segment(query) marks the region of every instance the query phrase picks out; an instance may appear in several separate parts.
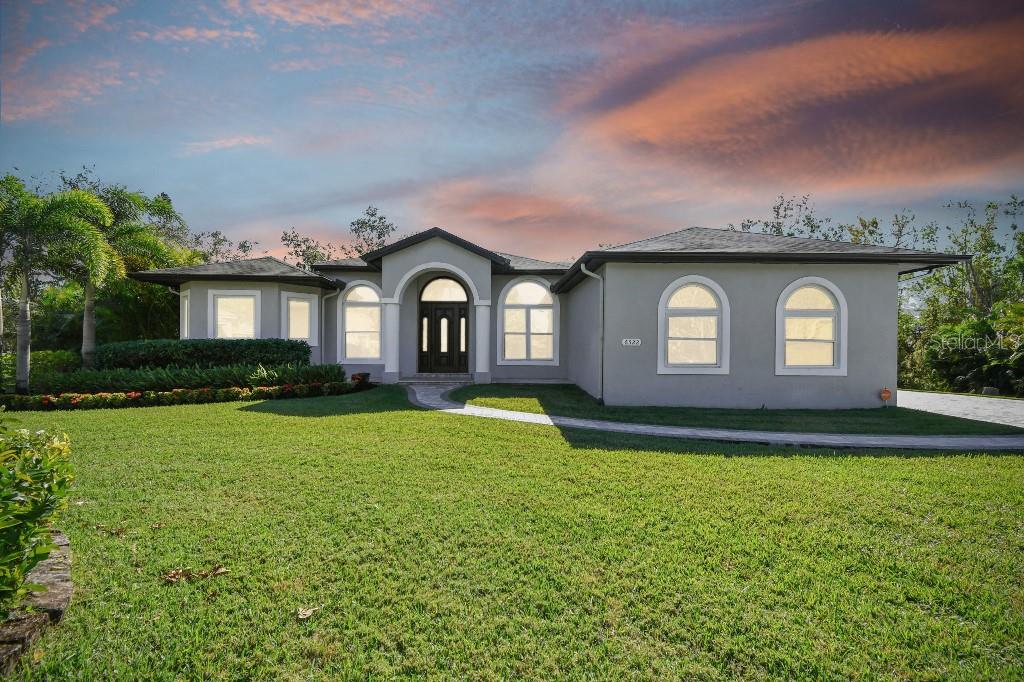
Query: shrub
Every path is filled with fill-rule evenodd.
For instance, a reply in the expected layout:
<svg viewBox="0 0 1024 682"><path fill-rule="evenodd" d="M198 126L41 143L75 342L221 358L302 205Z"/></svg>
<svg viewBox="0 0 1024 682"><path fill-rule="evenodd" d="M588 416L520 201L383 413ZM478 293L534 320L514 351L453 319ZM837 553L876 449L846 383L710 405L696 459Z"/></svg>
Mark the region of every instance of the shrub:
<svg viewBox="0 0 1024 682"><path fill-rule="evenodd" d="M298 363L308 365L311 352L309 345L304 341L281 339L156 339L103 344L98 347L95 360L98 368L127 368L202 367L206 368L236 365L240 360L252 366L260 364L268 366Z"/></svg>
<svg viewBox="0 0 1024 682"><path fill-rule="evenodd" d="M176 368L81 370L69 373L33 375L30 386L34 393L60 393L69 392L90 393L102 391L167 391L180 388L203 388L251 387L257 385L277 385L285 383L302 383L344 381L346 375L341 365L312 365L292 364L266 368L261 366L239 365L211 368L190 367Z"/></svg>
<svg viewBox="0 0 1024 682"><path fill-rule="evenodd" d="M0 469L0 618L4 617L33 586L25 583L26 575L54 549L50 524L66 505L66 499L72 480L69 458L70 447L66 436L54 436L43 432L13 431L0 421L0 457L3 465Z"/></svg>
<svg viewBox="0 0 1024 682"><path fill-rule="evenodd" d="M332 381L272 386L211 388L211 387L174 389L170 391L145 391L47 394L27 396L19 395L0 395L0 405L12 411L93 409L212 403L233 401L296 398L346 394L363 389L357 385L342 381Z"/></svg>
<svg viewBox="0 0 1024 682"><path fill-rule="evenodd" d="M43 350L30 352L30 366L33 374L37 372L52 374L73 371L81 367L81 358L79 353L66 350ZM13 377L15 369L15 353L5 353L0 356L0 373L7 381Z"/></svg>

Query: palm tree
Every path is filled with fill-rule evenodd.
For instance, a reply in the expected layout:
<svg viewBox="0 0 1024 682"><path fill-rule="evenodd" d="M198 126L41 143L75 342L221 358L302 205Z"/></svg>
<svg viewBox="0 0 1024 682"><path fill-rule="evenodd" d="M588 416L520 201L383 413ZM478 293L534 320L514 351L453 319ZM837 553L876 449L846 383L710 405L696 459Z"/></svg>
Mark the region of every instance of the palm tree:
<svg viewBox="0 0 1024 682"><path fill-rule="evenodd" d="M93 194L82 190L63 191L41 196L25 189L23 183L15 176L6 176L0 184L11 197L0 214L0 231L8 240L12 266L19 280L19 313L16 326L17 350L15 391L28 394L31 350L30 331L31 320L30 297L32 283L40 273L65 273L77 264L94 278L102 280L109 266L110 249L97 225L109 225L113 218L107 206Z"/></svg>
<svg viewBox="0 0 1024 682"><path fill-rule="evenodd" d="M94 365L96 342L96 322L95 307L97 287L107 281L123 279L127 272L167 264L173 259L172 250L144 221L145 216L158 216L163 207L140 193L128 191L124 186L106 186L99 188L97 194L109 210L113 220L108 224L94 223L104 238L104 246L109 266L104 273L96 273L81 262L72 274L82 283L84 296L83 331L81 351L83 366L88 368Z"/></svg>

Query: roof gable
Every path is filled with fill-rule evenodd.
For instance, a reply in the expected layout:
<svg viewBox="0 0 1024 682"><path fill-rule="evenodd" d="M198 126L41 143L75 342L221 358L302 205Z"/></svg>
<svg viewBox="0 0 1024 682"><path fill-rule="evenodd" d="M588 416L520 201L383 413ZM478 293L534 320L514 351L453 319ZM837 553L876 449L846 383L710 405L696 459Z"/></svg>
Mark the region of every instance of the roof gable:
<svg viewBox="0 0 1024 682"><path fill-rule="evenodd" d="M487 259L500 266L508 266L508 259L492 251L479 246L438 227L434 227L409 236L376 250L364 254L362 258L365 262L376 265L386 256L434 238L442 239L470 252Z"/></svg>

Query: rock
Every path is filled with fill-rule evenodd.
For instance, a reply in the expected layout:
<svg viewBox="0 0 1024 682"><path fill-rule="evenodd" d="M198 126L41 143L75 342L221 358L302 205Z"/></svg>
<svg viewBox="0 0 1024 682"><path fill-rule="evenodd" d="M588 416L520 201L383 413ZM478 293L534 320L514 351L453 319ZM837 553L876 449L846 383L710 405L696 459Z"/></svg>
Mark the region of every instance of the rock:
<svg viewBox="0 0 1024 682"><path fill-rule="evenodd" d="M6 675L10 673L14 668L21 655L23 647L19 644L0 644L0 674Z"/></svg>
<svg viewBox="0 0 1024 682"><path fill-rule="evenodd" d="M37 565L28 575L28 581L46 586L48 590L29 593L22 605L46 613L51 621L55 623L61 619L70 602L72 594L70 546L64 534L54 533L54 541L57 547L46 560Z"/></svg>
<svg viewBox="0 0 1024 682"><path fill-rule="evenodd" d="M26 649L40 634L49 623L49 616L44 613L17 613L0 625L0 643L7 644L16 644Z"/></svg>
<svg viewBox="0 0 1024 682"><path fill-rule="evenodd" d="M982 388L981 393L983 395L997 396L1001 394L996 387L986 386Z"/></svg>

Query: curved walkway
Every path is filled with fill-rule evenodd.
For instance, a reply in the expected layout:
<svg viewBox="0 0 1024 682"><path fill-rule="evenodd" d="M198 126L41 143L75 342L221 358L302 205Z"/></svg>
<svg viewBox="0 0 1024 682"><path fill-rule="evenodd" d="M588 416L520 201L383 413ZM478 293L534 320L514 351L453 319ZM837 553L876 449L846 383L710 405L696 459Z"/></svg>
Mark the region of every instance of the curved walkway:
<svg viewBox="0 0 1024 682"><path fill-rule="evenodd" d="M450 400L447 393L463 384L407 384L411 402L420 407L452 414L556 426L562 428L584 429L649 436L699 440L712 440L790 446L815 446L820 447L971 451L1024 450L1024 436L925 436L778 432L653 425L546 415L468 405Z"/></svg>

